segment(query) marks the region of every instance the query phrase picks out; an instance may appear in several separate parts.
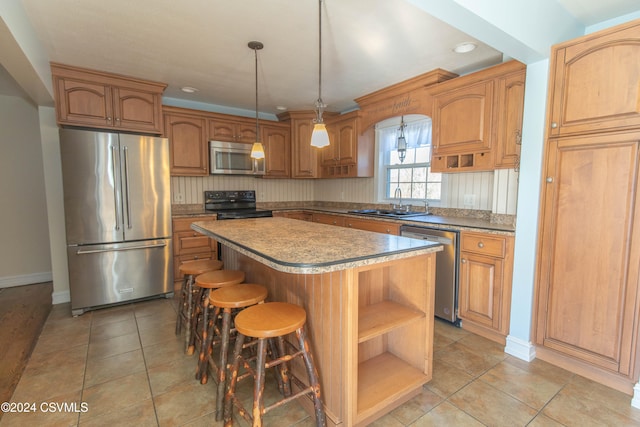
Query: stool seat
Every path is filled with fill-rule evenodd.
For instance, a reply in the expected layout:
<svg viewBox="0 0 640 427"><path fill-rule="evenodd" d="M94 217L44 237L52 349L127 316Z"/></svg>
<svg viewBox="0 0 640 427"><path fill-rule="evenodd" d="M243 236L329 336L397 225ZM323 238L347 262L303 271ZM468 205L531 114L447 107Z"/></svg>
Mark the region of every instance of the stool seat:
<svg viewBox="0 0 640 427"><path fill-rule="evenodd" d="M244 335L256 338L268 338L282 336L295 331L303 326L306 320L306 312L302 307L292 304L281 302L270 302L250 307L239 313L236 317L235 323L237 331Z"/></svg>
<svg viewBox="0 0 640 427"><path fill-rule="evenodd" d="M183 275L197 275L202 274L206 272L215 270L219 270L223 268L223 262L219 260L199 260L195 261L191 261L181 264L179 268L179 272Z"/></svg>
<svg viewBox="0 0 640 427"><path fill-rule="evenodd" d="M242 283L245 277L245 272L238 270L214 270L216 271L211 271L198 275L195 282L198 287L210 289L215 288Z"/></svg>
<svg viewBox="0 0 640 427"><path fill-rule="evenodd" d="M239 285L222 287L210 293L209 298L209 304L221 308L241 308L254 305L265 300L268 294L267 289L263 286L255 284L237 284Z"/></svg>

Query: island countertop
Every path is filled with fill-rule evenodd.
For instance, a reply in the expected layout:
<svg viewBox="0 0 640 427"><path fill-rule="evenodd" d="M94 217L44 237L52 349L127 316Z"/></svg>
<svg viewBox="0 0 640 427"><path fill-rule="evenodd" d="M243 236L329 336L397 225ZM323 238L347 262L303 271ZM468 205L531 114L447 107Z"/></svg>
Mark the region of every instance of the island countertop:
<svg viewBox="0 0 640 427"><path fill-rule="evenodd" d="M297 274L314 274L341 270L441 251L442 244L403 237L277 217L271 218L255 218L220 221L201 221L192 223L192 229L209 236L245 255L269 266L278 271Z"/></svg>

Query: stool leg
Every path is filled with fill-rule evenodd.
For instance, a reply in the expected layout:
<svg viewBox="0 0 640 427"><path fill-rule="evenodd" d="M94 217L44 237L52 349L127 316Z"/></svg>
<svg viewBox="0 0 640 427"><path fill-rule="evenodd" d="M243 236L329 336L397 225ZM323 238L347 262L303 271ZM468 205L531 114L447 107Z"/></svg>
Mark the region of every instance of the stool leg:
<svg viewBox="0 0 640 427"><path fill-rule="evenodd" d="M203 328L201 350L200 348L198 366L195 378L200 380L201 384L206 384L208 380L208 360L212 353L213 341L215 334L215 325L220 312L220 308L214 306L214 311L212 316L209 316L206 327L206 332Z"/></svg>
<svg viewBox="0 0 640 427"><path fill-rule="evenodd" d="M264 403L263 399L265 378L266 350L267 339L261 338L258 341L255 379L254 388L254 397L252 414L253 422L252 427L262 427L262 416L264 412Z"/></svg>
<svg viewBox="0 0 640 427"><path fill-rule="evenodd" d="M220 351L220 357L217 374L218 382L217 386L216 407L217 412L216 415L216 420L219 421L222 419L222 412L223 404L227 373L228 353L230 335L231 315L231 309L226 307L223 312Z"/></svg>
<svg viewBox="0 0 640 427"><path fill-rule="evenodd" d="M233 413L233 402L237 380L240 362L242 357L241 355L245 338L243 334L237 333L234 351L232 358L231 368L229 374L229 380L226 389L223 412L224 423L224 427L232 427L233 423L232 419Z"/></svg>
<svg viewBox="0 0 640 427"><path fill-rule="evenodd" d="M186 342L186 354L191 355L195 352L195 336L197 332L197 328L198 322L200 315L203 311L202 303L205 295L205 289L200 288L199 294L196 299L196 303L192 313L190 330L187 330L187 337L189 338Z"/></svg>
<svg viewBox="0 0 640 427"><path fill-rule="evenodd" d="M296 330L296 336L297 336L300 348L303 352L303 356L310 384L313 390L312 398L313 398L316 421L316 425L319 427L324 427L326 423L325 415L322 406L321 395L317 369L313 359L304 326Z"/></svg>
<svg viewBox="0 0 640 427"><path fill-rule="evenodd" d="M192 330L192 321L194 314L193 289L194 276L190 274L188 280L186 284L186 305L187 303L186 319L184 319L185 325L185 353L188 353L189 346L191 338Z"/></svg>
<svg viewBox="0 0 640 427"><path fill-rule="evenodd" d="M283 396L287 397L291 395L291 381L289 371L289 367L288 362L284 362L277 367L277 373L279 373L282 383L282 392ZM276 338L279 356L287 355L284 342L284 337L280 336Z"/></svg>
<svg viewBox="0 0 640 427"><path fill-rule="evenodd" d="M186 294L185 294L188 278L186 274L183 278L182 284L179 296L178 311L176 322L175 333L176 335L180 334L182 328L183 318L185 308L186 298Z"/></svg>

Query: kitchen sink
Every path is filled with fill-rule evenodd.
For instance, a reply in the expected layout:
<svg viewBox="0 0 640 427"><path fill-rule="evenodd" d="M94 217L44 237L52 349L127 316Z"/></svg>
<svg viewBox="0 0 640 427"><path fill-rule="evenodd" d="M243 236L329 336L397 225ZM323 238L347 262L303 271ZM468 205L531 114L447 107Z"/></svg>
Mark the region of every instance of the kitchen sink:
<svg viewBox="0 0 640 427"><path fill-rule="evenodd" d="M425 215L429 215L424 212L408 211L397 209L360 209L358 210L352 210L347 212L349 213L358 214L371 216L392 217L407 217Z"/></svg>

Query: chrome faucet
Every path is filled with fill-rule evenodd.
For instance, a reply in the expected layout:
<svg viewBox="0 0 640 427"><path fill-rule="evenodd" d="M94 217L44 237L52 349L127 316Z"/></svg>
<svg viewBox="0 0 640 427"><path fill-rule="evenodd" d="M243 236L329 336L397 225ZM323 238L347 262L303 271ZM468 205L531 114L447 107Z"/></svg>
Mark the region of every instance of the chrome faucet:
<svg viewBox="0 0 640 427"><path fill-rule="evenodd" d="M395 189L394 198L397 199L398 199L398 205L393 204L393 209L401 209L402 207L402 192L399 186Z"/></svg>

